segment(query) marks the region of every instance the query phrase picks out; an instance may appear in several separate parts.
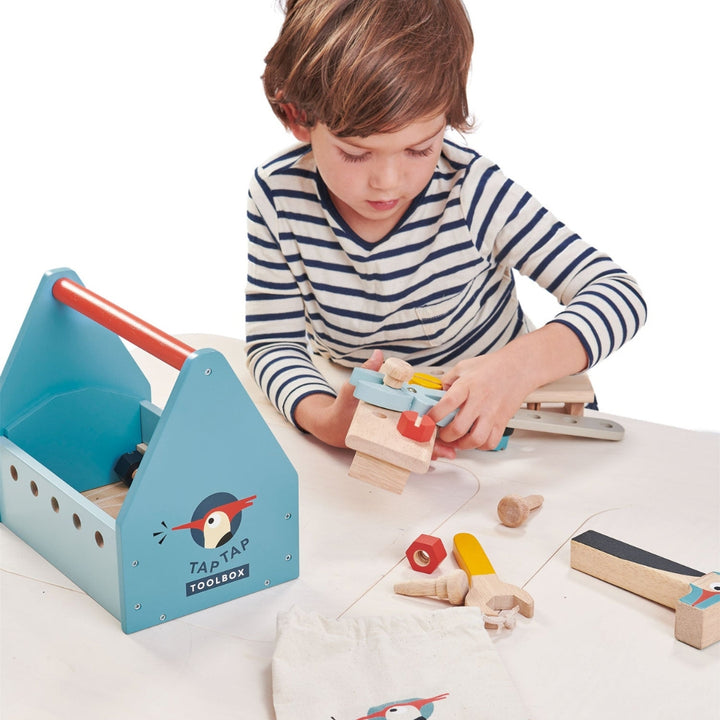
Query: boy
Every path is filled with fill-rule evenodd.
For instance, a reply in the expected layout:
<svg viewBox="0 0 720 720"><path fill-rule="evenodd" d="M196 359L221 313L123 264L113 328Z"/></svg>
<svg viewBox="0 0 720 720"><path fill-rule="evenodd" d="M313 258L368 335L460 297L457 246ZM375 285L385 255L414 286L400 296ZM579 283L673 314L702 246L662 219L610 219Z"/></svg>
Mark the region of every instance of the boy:
<svg viewBox="0 0 720 720"><path fill-rule="evenodd" d="M487 159L444 138L446 126L463 132L471 128L465 90L474 40L462 0L289 0L279 38L266 58L265 91L275 113L302 144L276 157L257 170L251 184L248 209L249 261L246 318L248 364L258 384L289 421L329 444L342 447L356 404L348 384L336 394L312 363L310 351L344 366L380 367L385 353L422 366L453 366L442 376L447 392L430 414L436 421L458 408L456 418L439 433L434 456L454 457L455 449L496 447L509 420L530 392L549 381L589 368L632 337L645 321L646 308L636 282L606 255L588 246ZM517 300L512 269L528 275L554 295L566 307L544 327L532 330Z"/></svg>

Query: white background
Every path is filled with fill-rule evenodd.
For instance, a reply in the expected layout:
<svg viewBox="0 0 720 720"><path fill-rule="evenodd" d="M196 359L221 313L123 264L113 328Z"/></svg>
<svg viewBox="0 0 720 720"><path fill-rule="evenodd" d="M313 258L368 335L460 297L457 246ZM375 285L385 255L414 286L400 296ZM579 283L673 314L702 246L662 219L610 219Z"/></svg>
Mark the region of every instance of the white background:
<svg viewBox="0 0 720 720"><path fill-rule="evenodd" d="M271 113L262 93L263 58L278 32L283 15L274 0L188 2L183 0L23 2L0 5L0 364L4 363L43 271L65 265L76 271L86 286L169 333L200 332L242 337L245 272L245 204L247 181L255 166L292 141ZM469 98L478 126L467 142L494 161L590 243L602 248L640 280L649 308L649 322L637 338L591 372L602 408L606 412L695 429L720 430L716 345L718 326L718 91L717 14L714 0L613 0L595 5L567 0L468 0L477 40ZM548 320L558 307L552 297L523 281L520 296L536 325Z"/></svg>

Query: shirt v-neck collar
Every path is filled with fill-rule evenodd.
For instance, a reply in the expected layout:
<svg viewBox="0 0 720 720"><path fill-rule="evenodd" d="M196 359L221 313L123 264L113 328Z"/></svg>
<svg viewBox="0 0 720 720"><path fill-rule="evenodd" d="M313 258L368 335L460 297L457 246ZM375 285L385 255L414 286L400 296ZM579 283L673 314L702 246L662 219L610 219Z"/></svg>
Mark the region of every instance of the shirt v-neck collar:
<svg viewBox="0 0 720 720"><path fill-rule="evenodd" d="M318 195L323 209L327 211L348 238L362 249L369 252L385 243L391 237L395 234L422 202L430 185L432 178L425 187L412 201L401 217L388 233L378 240L373 242L367 241L353 230L339 212L332 199L330 192L317 169L315 172Z"/></svg>

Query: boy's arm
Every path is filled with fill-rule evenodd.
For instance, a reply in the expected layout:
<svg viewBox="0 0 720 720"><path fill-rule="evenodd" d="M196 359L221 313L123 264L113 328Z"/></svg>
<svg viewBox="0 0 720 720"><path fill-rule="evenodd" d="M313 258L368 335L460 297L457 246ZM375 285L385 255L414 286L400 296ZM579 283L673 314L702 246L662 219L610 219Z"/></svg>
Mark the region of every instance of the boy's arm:
<svg viewBox="0 0 720 720"><path fill-rule="evenodd" d="M524 274L553 294L565 307L544 327L515 339L501 349L486 355L461 361L444 376L448 392L430 414L437 421L459 407L457 418L439 433L437 454L453 457L455 448L477 447L491 449L497 446L508 421L532 391L544 384L592 366L632 338L646 320L646 306L635 280L603 253L589 246L544 208L528 193L505 177L496 167L484 170L486 176L493 173L485 183L465 182L463 202L469 211L469 223L481 255Z"/></svg>
<svg viewBox="0 0 720 720"><path fill-rule="evenodd" d="M280 413L293 424L296 407L302 399L311 395L325 395L332 401L336 393L313 363L307 347L304 308L300 290L277 239L277 222L272 205L266 199L258 183L252 183L247 215L248 233L248 274L245 298L245 327L247 364L257 384ZM262 213L253 197L256 192L263 207Z"/></svg>
<svg viewBox="0 0 720 720"><path fill-rule="evenodd" d="M345 439L358 403L353 394L356 388L347 381L340 389L336 397L320 394L308 395L297 403L294 416L296 424L301 428L327 444L337 447L346 447ZM379 371L383 361L383 353L377 349L368 360L361 366L368 369Z"/></svg>
<svg viewBox="0 0 720 720"><path fill-rule="evenodd" d="M497 166L490 166L476 162L470 169L463 185L461 202L466 211L469 226L480 256L506 269L508 273L516 271L529 278L552 294L564 308L550 321L564 324L576 334L588 357L588 367L592 367L631 339L645 322L647 309L638 282L605 253L591 246L564 224L518 184L505 177Z"/></svg>

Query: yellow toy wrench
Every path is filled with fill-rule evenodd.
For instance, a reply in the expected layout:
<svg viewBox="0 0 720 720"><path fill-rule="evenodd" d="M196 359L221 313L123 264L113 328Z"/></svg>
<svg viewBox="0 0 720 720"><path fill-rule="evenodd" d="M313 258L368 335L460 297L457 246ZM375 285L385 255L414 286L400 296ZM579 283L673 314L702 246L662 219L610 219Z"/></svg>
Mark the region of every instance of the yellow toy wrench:
<svg viewBox="0 0 720 720"><path fill-rule="evenodd" d="M485 615L496 616L503 610L509 610L519 605L519 611L524 617L532 618L534 611L534 600L525 590L502 581L496 575L492 565L478 540L470 533L459 533L454 536L453 554L461 569L466 572L470 587L465 599L465 606L479 606Z"/></svg>

